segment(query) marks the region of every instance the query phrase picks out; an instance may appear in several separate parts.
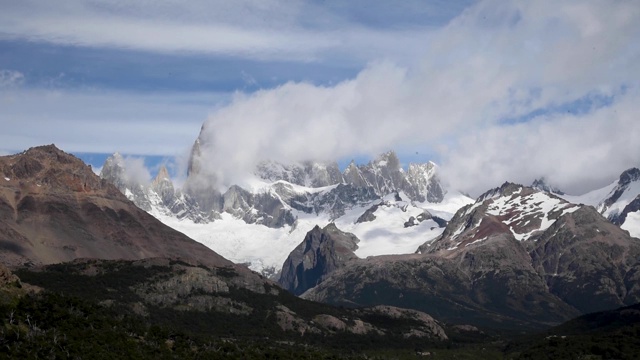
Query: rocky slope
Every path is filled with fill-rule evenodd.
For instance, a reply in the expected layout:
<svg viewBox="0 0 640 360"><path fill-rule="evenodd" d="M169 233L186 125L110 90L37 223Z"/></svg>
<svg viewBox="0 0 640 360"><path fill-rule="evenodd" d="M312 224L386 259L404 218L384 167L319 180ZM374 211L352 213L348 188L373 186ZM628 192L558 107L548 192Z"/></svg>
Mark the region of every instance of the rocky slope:
<svg viewBox="0 0 640 360"><path fill-rule="evenodd" d="M12 267L28 264L47 264L68 261L78 258L135 259L154 257L165 257L180 258L185 261L216 266L232 264L211 250L163 224L155 218L137 207L113 185L95 175L90 167L77 158L50 145L32 148L20 154L0 157L0 262Z"/></svg>
<svg viewBox="0 0 640 360"><path fill-rule="evenodd" d="M349 263L331 274L319 285L303 294L305 298L339 304L354 305L388 304L428 311L437 318L452 322L463 322L494 327L541 326L559 322L577 314L608 309L640 301L637 275L640 264L640 246L637 240L599 215L594 208L569 203L551 194L514 184L506 183L481 196L475 203L462 208L453 217L440 237L423 245L415 255L376 257Z"/></svg>

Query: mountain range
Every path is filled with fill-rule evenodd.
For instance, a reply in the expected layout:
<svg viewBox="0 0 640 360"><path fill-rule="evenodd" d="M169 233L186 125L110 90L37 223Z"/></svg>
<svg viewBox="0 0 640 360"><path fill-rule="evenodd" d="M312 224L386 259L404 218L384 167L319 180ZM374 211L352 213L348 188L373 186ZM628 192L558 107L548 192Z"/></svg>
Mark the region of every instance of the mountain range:
<svg viewBox="0 0 640 360"><path fill-rule="evenodd" d="M51 145L33 148L16 155L0 157L0 237L2 263L17 272L18 278L5 268L0 268L2 301L28 301L23 293L44 291L91 299L88 307L102 313L105 303L139 322L164 323L165 319L193 319L205 333L217 336L239 332L266 335L259 328L290 342L292 334L313 334L337 341L347 333L358 339L378 339L415 348L422 338L433 344L464 338L486 339L485 331L528 331L544 329L583 314L640 303L640 240L633 236L634 222L638 169L630 169L608 187L578 197L567 195L539 180L530 187L507 182L473 200L438 184L437 168L427 162L420 182L400 168L392 151L361 167L351 164L342 174L333 166L306 163L296 166L265 162L254 173L261 185L245 189L237 185L211 193L193 193L196 175L179 190L173 185L165 168L147 185L129 177L123 158L116 154L106 162L101 179L83 162ZM255 262L280 259L282 265L269 274L277 283L247 268L245 264L235 264L179 231L181 226L196 233L210 232L212 241L226 231L239 233L244 243L234 249L253 249ZM25 326L31 339L56 335L55 328L40 332L30 322L32 314L22 314L18 325L8 322L6 327ZM198 318L239 324L219 330L198 322ZM44 296L27 306L54 306L48 302L60 300ZM147 345L149 330L128 330ZM356 184L344 179L358 169L364 182ZM429 202L429 191L442 189L440 202ZM289 219L293 222L271 223L271 219ZM194 162L190 174L199 173ZM182 224L173 229L163 223ZM252 331L241 324L250 321Z"/></svg>
<svg viewBox="0 0 640 360"><path fill-rule="evenodd" d="M353 161L341 172L336 162L308 162L284 164L273 161L260 161L243 185L216 186L216 175L203 170L202 143L199 138L192 149L188 177L181 188L174 187L165 168L161 168L154 180L147 184L130 177L125 159L117 153L106 160L100 174L101 178L113 184L134 203L170 226L203 243L234 262L246 264L252 269L275 279L287 255L314 226L336 222L342 228L358 234L362 242L358 252L360 256L413 252L424 240L425 231L430 238L437 237L457 208L473 200L458 192L445 189L438 177L435 163L409 164L406 172L394 151L385 152L367 164L356 165Z"/></svg>

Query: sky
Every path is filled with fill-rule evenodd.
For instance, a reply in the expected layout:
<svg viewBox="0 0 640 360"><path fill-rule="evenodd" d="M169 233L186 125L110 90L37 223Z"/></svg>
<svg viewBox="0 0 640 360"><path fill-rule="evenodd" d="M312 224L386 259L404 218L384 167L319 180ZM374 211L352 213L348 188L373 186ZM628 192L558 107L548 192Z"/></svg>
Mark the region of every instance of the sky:
<svg viewBox="0 0 640 360"><path fill-rule="evenodd" d="M640 2L632 0L571 1L437 0L430 1L244 0L139 1L107 0L0 0L0 155L18 152L33 146L51 143L84 159L98 170L106 156L117 151L146 166L150 177L162 162L170 165L174 175L182 176L192 143L200 136L207 169L226 185L235 182L261 160L270 159L287 162L309 160L364 161L393 148L404 162L434 160L439 164L441 177L452 187L475 196L507 180L527 184L540 177L567 192L577 194L606 185L627 168L640 165Z"/></svg>

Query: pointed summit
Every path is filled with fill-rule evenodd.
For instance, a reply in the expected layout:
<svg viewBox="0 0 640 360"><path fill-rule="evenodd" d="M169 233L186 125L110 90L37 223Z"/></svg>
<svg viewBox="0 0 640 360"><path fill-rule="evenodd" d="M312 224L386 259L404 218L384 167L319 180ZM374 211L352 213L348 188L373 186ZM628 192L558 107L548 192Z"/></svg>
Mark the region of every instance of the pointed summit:
<svg viewBox="0 0 640 360"><path fill-rule="evenodd" d="M165 180L169 180L170 182L170 177L167 169L166 166L162 165L155 178L153 181L154 186L164 181Z"/></svg>
<svg viewBox="0 0 640 360"><path fill-rule="evenodd" d="M200 158L202 154L201 151L201 141L199 136L194 143L190 154L187 172L188 176L198 174L201 168L200 162Z"/></svg>
<svg viewBox="0 0 640 360"><path fill-rule="evenodd" d="M557 188L549 185L546 181L544 177L537 179L532 183L531 187L538 190L559 195L564 195L564 192L563 192Z"/></svg>
<svg viewBox="0 0 640 360"><path fill-rule="evenodd" d="M162 165L158 173L153 181L151 185L151 189L157 193L161 197L162 201L165 206L169 206L174 203L176 199L176 195L174 187L166 167Z"/></svg>

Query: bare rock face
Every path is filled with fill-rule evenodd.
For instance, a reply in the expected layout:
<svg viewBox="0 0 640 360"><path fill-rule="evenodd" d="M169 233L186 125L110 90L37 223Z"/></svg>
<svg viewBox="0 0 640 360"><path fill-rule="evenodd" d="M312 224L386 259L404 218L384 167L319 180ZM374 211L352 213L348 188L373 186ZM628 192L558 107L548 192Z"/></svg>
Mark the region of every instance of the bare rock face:
<svg viewBox="0 0 640 360"><path fill-rule="evenodd" d="M423 164L410 164L406 173L401 167L399 159L393 150L382 154L372 161L365 165L356 166L354 162L350 163L343 173L344 182L360 187L372 187L378 196L383 196L400 191L404 192L411 200L420 202L427 201L435 203L442 201L445 193L436 174L436 168L435 164L431 162Z"/></svg>
<svg viewBox="0 0 640 360"><path fill-rule="evenodd" d="M358 259L354 252L357 248L358 239L352 234L340 231L332 222L323 229L317 226L308 233L302 243L294 249L284 263L279 282L283 287L296 295L301 294L322 281L330 274L350 261Z"/></svg>
<svg viewBox="0 0 640 360"><path fill-rule="evenodd" d="M21 266L27 264L48 264L69 261L77 258L138 259L153 257L181 258L188 262L199 263L215 266L231 265L231 263L203 245L166 226L144 211L138 208L111 184L95 175L91 168L77 158L50 145L30 149L17 155L0 157L0 261L10 267Z"/></svg>
<svg viewBox="0 0 640 360"><path fill-rule="evenodd" d="M260 178L272 182L283 181L302 186L316 188L339 184L343 182L343 177L336 162L319 162L307 161L300 163L288 164L288 165L272 161L263 161L258 164L254 173Z"/></svg>
<svg viewBox="0 0 640 360"><path fill-rule="evenodd" d="M545 279L551 292L559 296L562 300L585 313L596 312L640 302L640 240L629 237L628 233L606 220L593 207L584 207L561 218L535 242L526 242L532 258L532 264Z"/></svg>
<svg viewBox="0 0 640 360"><path fill-rule="evenodd" d="M399 308L391 306L383 306L381 305L366 309L363 309L363 312L368 312L378 314L395 319L402 319L420 322L420 325L403 334L404 337L410 337L414 336L419 337L425 337L438 339L443 341L448 339L448 337L440 324L432 317L424 312L408 309Z"/></svg>

